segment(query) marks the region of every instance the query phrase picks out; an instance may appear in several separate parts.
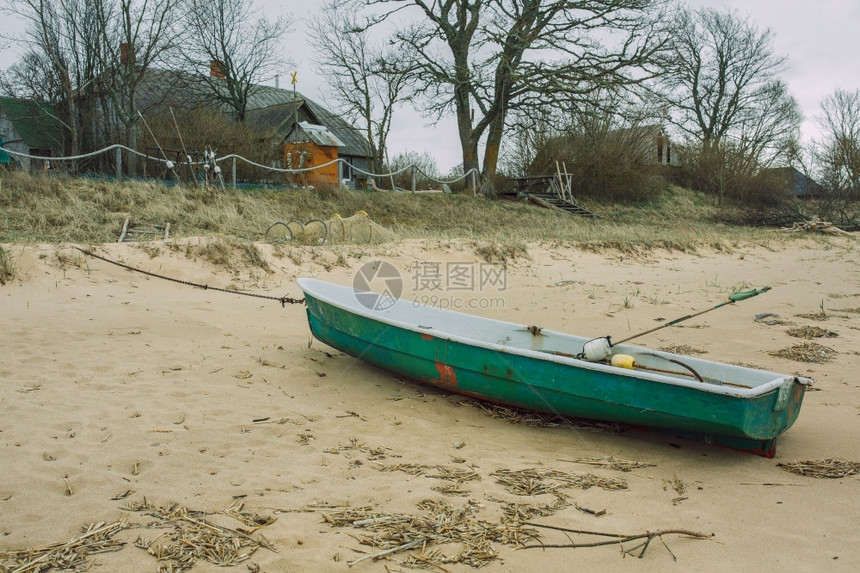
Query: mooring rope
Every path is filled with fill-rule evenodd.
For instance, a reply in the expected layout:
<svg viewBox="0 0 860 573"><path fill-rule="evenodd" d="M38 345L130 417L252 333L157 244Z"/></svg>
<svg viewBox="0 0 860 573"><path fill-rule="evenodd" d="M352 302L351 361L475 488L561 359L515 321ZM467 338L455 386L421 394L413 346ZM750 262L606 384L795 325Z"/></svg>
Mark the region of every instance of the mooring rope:
<svg viewBox="0 0 860 573"><path fill-rule="evenodd" d="M305 298L298 299L285 296L279 297L211 286L166 276L141 269L119 262L75 246L74 248L86 255L125 269L152 277L188 286L221 292L229 294L233 294L268 300L274 300L280 302L283 308L286 304L305 304Z"/></svg>

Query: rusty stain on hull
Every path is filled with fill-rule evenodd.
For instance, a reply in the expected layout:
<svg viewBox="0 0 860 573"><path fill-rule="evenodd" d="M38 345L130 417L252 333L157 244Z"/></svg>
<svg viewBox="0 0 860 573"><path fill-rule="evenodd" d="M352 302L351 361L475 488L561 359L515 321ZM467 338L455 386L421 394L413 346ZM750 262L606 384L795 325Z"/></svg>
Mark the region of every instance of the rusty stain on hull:
<svg viewBox="0 0 860 573"><path fill-rule="evenodd" d="M453 368L449 365L436 361L435 365L439 375L438 383L444 386L451 387L455 387L458 385L456 375Z"/></svg>

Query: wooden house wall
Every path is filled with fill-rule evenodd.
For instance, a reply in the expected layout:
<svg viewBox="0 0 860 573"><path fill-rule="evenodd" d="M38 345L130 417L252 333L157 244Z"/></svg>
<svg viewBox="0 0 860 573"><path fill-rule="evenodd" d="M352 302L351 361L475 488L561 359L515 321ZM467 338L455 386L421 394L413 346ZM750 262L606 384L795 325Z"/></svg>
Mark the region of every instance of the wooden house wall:
<svg viewBox="0 0 860 573"><path fill-rule="evenodd" d="M338 146L319 146L312 142L285 142L283 153L284 167L298 168L297 158L303 151L309 155L301 168L306 168L325 164L338 159ZM308 184L316 186L339 186L339 163L334 163L323 168L308 172L299 176ZM287 159L288 153L293 158L291 167ZM288 179L296 176L288 175Z"/></svg>

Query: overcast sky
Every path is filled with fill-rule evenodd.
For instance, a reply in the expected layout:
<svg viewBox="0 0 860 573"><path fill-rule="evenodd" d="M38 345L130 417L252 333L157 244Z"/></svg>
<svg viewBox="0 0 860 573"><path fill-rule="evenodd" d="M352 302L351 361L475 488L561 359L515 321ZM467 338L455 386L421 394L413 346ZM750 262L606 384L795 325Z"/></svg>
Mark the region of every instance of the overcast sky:
<svg viewBox="0 0 860 573"><path fill-rule="evenodd" d="M806 117L803 129L804 137L816 136L813 121L823 98L838 88L852 90L860 88L860 0L686 0L693 7L729 8L752 20L761 28L770 28L775 32L775 52L788 56L788 68L782 76L797 99ZM405 150L431 153L443 173L462 161L453 118L447 118L434 126L415 111L404 107L396 116L389 143L392 155ZM295 29L288 34L285 42L288 56L293 61L298 72L298 91L324 105L329 101L324 78L315 73L312 47L305 34L303 20L314 14L326 0L256 0L257 4L274 17L281 13L292 13L296 20ZM0 48L0 69L14 63L17 50ZM16 23L4 15L0 15L0 34L15 35ZM280 79L280 87L288 87L290 70L285 70Z"/></svg>

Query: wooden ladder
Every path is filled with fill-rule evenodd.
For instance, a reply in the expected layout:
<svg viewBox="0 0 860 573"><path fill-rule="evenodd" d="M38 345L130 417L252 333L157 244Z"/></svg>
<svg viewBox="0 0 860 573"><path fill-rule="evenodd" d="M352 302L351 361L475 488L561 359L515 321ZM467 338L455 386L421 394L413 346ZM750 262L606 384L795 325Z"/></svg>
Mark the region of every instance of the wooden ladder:
<svg viewBox="0 0 860 573"><path fill-rule="evenodd" d="M130 222L130 218L126 218L123 224L122 230L118 242L118 243L136 241L144 237L151 238L160 238L165 240L169 238L170 223L166 223L165 225L145 224L131 226Z"/></svg>

